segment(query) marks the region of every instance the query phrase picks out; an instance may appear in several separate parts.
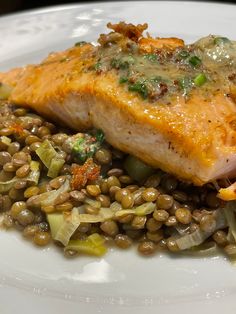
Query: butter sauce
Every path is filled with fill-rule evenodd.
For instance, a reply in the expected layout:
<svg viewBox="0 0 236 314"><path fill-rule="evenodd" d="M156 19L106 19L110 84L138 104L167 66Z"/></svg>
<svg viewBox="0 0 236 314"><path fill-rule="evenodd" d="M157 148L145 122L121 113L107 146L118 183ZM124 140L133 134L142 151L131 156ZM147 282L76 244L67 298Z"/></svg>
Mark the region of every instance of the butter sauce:
<svg viewBox="0 0 236 314"><path fill-rule="evenodd" d="M97 74L108 71L114 71L118 77L117 81L125 87L128 91L136 93L141 97L151 102L159 101L163 104L168 104L174 95L187 97L195 90L200 89L204 94L209 95L214 92L223 87L227 90L236 76L236 43L224 37L210 35L199 40L196 43L173 49L168 48L156 49L151 53L145 53L140 50L139 44L127 39L125 43L117 42L106 43L98 48L98 57L93 67Z"/></svg>

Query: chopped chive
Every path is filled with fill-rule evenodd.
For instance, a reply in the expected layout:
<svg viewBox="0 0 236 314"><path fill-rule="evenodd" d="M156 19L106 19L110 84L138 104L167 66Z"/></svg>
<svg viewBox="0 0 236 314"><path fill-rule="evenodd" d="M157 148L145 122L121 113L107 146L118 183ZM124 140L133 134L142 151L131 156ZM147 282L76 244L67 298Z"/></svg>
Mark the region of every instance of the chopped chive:
<svg viewBox="0 0 236 314"><path fill-rule="evenodd" d="M78 41L80 42L76 42L75 45L76 46L82 46L88 42L84 41Z"/></svg>
<svg viewBox="0 0 236 314"><path fill-rule="evenodd" d="M214 43L215 45L219 45L227 43L230 43L230 40L226 37L217 37L215 38L214 39Z"/></svg>
<svg viewBox="0 0 236 314"><path fill-rule="evenodd" d="M121 84L126 83L128 80L128 78L126 77L120 77L119 82Z"/></svg>
<svg viewBox="0 0 236 314"><path fill-rule="evenodd" d="M190 64L194 67L196 67L200 65L201 63L201 59L196 56L191 56L193 57L190 57L188 61L189 61Z"/></svg>
<svg viewBox="0 0 236 314"><path fill-rule="evenodd" d="M193 81L196 86L202 86L207 80L206 76L204 76L206 75L202 73L198 75L194 78L194 79Z"/></svg>

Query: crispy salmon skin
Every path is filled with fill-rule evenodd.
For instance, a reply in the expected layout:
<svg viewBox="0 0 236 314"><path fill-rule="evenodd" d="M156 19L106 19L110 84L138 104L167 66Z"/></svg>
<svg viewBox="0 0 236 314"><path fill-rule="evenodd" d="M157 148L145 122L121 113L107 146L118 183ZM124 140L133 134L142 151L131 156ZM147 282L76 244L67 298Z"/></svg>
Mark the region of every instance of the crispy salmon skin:
<svg viewBox="0 0 236 314"><path fill-rule="evenodd" d="M143 32L148 25L133 25L122 22L114 25L107 25L113 30L108 34L101 34L98 46L82 42L63 52L51 53L42 63L12 70L6 73L0 73L0 82L13 87L9 100L13 103L32 108L43 115L79 131L95 127L103 130L107 141L116 148L136 156L154 167L158 167L183 179L198 185L214 180L235 175L236 167L236 59L236 43L224 37L210 35L191 45L185 45L182 39L174 38L158 38L144 37Z"/></svg>

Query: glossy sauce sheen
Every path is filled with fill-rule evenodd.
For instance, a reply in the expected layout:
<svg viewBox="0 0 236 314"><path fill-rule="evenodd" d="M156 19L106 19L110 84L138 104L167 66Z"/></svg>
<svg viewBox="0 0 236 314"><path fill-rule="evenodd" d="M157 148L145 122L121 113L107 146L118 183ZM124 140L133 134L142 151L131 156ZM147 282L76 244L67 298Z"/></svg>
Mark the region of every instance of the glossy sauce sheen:
<svg viewBox="0 0 236 314"><path fill-rule="evenodd" d="M219 178L235 175L236 169L236 113L235 102L236 98L235 83L236 70L235 51L235 43L217 36L210 36L202 39L192 45L186 46L181 39L157 39L141 37L136 41L119 34L119 40L108 41L96 47L90 44L80 44L66 51L52 54L40 64L14 70L0 74L1 81L14 87L10 98L12 102L30 107L44 115L79 130L95 127L103 129L107 141L121 150L134 155L155 167L159 167L183 179L197 184L201 184ZM192 57L201 62L189 62ZM123 60L128 61L124 66L119 62ZM117 32L112 32L112 37L116 36ZM180 57L181 53L188 56Z"/></svg>
<svg viewBox="0 0 236 314"><path fill-rule="evenodd" d="M156 49L151 53L146 53L145 48L143 51L138 45L133 43L131 47L125 50L117 44L99 48L97 61L94 65L94 70L99 73L116 69L119 77L119 83L128 85L128 90L138 92L144 99L148 98L149 101L154 102L158 100L163 104L167 104L171 101L171 97L179 94L187 97L195 89L201 87L201 93L205 93L206 97L217 91L225 85L226 89L235 80L236 64L236 43L223 37L213 36L208 36L191 45L178 47L174 50ZM139 90L138 85L142 85Z"/></svg>

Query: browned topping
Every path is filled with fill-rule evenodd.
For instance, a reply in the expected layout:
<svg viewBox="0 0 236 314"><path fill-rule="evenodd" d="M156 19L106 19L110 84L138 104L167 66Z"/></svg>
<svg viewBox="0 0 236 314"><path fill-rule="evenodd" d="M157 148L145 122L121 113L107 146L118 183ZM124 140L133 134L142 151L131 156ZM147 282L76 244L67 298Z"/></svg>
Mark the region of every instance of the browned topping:
<svg viewBox="0 0 236 314"><path fill-rule="evenodd" d="M72 167L72 176L71 185L73 189L79 189L85 186L88 180L96 180L98 177L100 173L100 166L96 165L90 157L82 166L74 164Z"/></svg>
<svg viewBox="0 0 236 314"><path fill-rule="evenodd" d="M110 43L114 43L119 41L124 38L123 37L121 34L112 32L108 34L101 34L98 40L98 42L102 45L100 46L105 46Z"/></svg>
<svg viewBox="0 0 236 314"><path fill-rule="evenodd" d="M117 33L119 33L132 40L136 42L138 41L138 40L142 35L143 31L147 29L148 28L148 24L146 23L142 24L134 25L130 23L121 22L117 24L108 23L107 26L109 28L113 30Z"/></svg>

